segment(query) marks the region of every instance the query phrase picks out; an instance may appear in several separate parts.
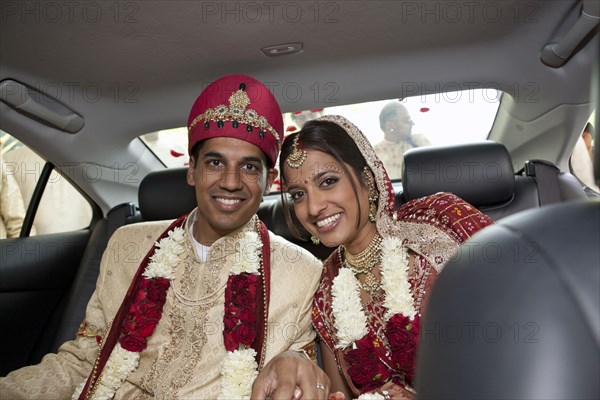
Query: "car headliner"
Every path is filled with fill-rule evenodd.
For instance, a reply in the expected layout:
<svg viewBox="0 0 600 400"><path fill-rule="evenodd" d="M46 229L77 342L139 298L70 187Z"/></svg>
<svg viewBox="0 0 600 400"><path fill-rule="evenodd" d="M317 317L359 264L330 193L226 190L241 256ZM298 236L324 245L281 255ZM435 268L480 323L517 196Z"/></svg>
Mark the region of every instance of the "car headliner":
<svg viewBox="0 0 600 400"><path fill-rule="evenodd" d="M0 48L0 80L12 79L45 92L84 118L85 126L75 135L44 125L0 101L0 128L10 133L59 166L69 164L82 172L87 164L100 166L108 172L136 163L136 182L106 178L94 183L81 174L69 176L105 209L135 195L138 182L149 171L163 167L135 137L147 132L186 125L190 105L202 89L215 78L230 73L248 73L270 85L284 112L442 91L480 87L499 88L513 96L504 96L489 138L504 142L517 166L531 158L544 158L558 163L565 170L571 149L590 114L590 78L594 60L598 57L598 35L591 35L563 68L550 68L540 61L541 48L564 37L582 11L578 1L485 1L470 2L414 1L231 2L189 1L61 2L2 1ZM301 41L304 50L297 54L268 57L260 50L264 47Z"/></svg>

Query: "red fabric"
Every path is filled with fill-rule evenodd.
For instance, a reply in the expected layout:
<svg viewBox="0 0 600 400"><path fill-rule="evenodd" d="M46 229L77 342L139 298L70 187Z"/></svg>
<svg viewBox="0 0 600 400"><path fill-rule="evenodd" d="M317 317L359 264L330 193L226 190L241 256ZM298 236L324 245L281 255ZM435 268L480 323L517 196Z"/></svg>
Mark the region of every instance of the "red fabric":
<svg viewBox="0 0 600 400"><path fill-rule="evenodd" d="M229 75L218 79L205 88L196 100L191 109L188 120L188 129L194 119L209 108L215 108L220 105L229 106L229 97L237 91L242 83L246 86L245 90L251 100L246 109L251 109L257 112L259 116L265 117L270 125L277 133L279 137L279 143L283 142L283 120L281 111L276 99L266 86L250 76L237 74L239 75ZM188 150L191 156L191 151L195 144L203 140L216 137L230 137L246 141L259 147L270 159L275 166L279 150L279 144L270 132L266 132L262 139L259 134L259 128L255 126L252 132L248 132L246 124L240 123L238 127L234 127L230 121L224 122L223 127L218 127L216 122L209 122L209 128L206 130L203 119L188 131Z"/></svg>

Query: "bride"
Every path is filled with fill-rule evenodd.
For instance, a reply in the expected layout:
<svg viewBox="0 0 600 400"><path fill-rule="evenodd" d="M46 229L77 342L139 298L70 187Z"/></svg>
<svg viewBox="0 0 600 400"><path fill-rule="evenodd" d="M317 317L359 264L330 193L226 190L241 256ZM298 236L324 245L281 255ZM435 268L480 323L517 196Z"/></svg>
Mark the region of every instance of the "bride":
<svg viewBox="0 0 600 400"><path fill-rule="evenodd" d="M302 130L287 137L283 144L280 162L286 218L294 234L338 249L325 261L324 269L314 301L313 323L320 337L324 368L332 382L326 392L342 392L346 398L410 398L414 396L415 363L421 316L425 308L428 293L445 264L463 241L493 222L474 207L451 193L439 193L408 202L395 211L394 191L385 169L366 137L350 122L341 116L326 116L305 124Z"/></svg>

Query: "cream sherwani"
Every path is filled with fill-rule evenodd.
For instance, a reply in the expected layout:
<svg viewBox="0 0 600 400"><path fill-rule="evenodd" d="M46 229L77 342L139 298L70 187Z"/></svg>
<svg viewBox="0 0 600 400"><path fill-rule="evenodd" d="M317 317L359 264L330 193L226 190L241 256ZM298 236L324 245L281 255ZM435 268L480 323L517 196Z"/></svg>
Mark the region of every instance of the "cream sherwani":
<svg viewBox="0 0 600 400"><path fill-rule="evenodd" d="M148 348L142 352L139 366L116 393L115 399L144 399L148 398L171 399L216 399L219 391L221 361L226 353L223 341L224 292L230 266L237 259L236 245L241 234L255 226L255 217L239 231L220 239L210 247L206 261L202 264L196 255L186 222L185 237L186 250L167 295L162 318L148 341ZM117 311L140 263L157 238L170 225L168 221L126 225L115 232L104 253L96 289L87 307L84 335L62 345L57 354L49 354L39 364L14 371L0 381L0 394L3 399L68 399L89 374L98 352L97 335L104 336ZM269 308L269 328L266 346L266 361L285 350L298 349L314 340L315 334L311 326L312 299L321 275L322 264L308 252L271 233L271 298Z"/></svg>

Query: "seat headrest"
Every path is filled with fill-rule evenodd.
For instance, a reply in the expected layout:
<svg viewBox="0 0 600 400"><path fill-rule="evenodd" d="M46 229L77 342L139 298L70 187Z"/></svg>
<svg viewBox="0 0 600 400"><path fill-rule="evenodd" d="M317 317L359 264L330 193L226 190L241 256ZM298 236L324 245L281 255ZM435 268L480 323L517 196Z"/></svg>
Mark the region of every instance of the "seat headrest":
<svg viewBox="0 0 600 400"><path fill-rule="evenodd" d="M411 149L404 153L403 186L403 200L407 201L443 191L453 193L475 206L498 204L510 200L513 195L515 183L511 160L508 152L502 144L490 141L448 146L430 146Z"/></svg>
<svg viewBox="0 0 600 400"><path fill-rule="evenodd" d="M142 217L144 221L150 221L175 219L193 210L197 206L194 187L190 186L186 181L187 168L172 168L153 172L145 176L140 185L138 193L138 201Z"/></svg>

